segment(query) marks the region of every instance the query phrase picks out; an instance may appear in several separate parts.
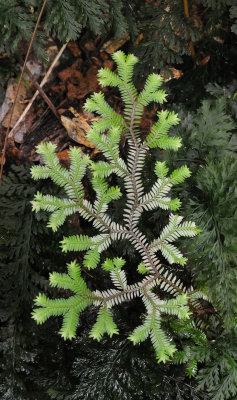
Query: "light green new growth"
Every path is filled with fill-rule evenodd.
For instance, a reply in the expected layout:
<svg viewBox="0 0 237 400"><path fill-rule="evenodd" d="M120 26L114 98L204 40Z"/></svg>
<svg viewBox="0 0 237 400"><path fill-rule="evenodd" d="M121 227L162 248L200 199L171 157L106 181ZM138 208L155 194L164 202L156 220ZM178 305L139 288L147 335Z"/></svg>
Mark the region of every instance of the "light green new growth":
<svg viewBox="0 0 237 400"><path fill-rule="evenodd" d="M184 165L170 174L165 162L156 162L155 169L157 180L147 194L142 183L142 174L145 158L151 148L171 149L175 151L181 146L181 138L168 136L170 126L178 124L179 120L175 113L167 111L158 111L158 119L145 139L141 136L140 123L145 106L154 101L161 104L166 101L166 94L160 87L163 81L161 76L152 74L148 77L143 90L138 93L132 81L133 69L138 60L133 54L126 56L121 50L112 55L118 67L118 75L106 68L100 70L98 75L101 86L111 86L118 87L125 105L123 115L117 113L106 103L103 93L96 93L86 102L85 109L89 112L95 112L103 118L94 123L86 138L95 144L105 157L105 161L93 162L77 148L69 150L70 168L66 169L61 166L55 152L56 146L50 143L43 143L36 148L44 162L44 166L33 166L31 176L35 179L50 178L65 190L65 197L61 198L37 193L32 203L34 211L45 210L51 214L48 225L55 231L63 224L67 216L77 213L83 218L92 223L97 232L95 236L77 235L64 237L61 243L62 251L85 251L83 265L89 269L98 267L101 253L109 247L112 242L122 239L128 240L140 254L141 262L138 267L138 272L145 275L141 281L128 286L124 268L125 260L120 258L108 259L102 264L102 268L108 272L115 288L102 291L89 291L82 277L79 266L74 262L68 265L68 274L60 274L55 272L50 275L50 286L71 290L74 294L68 298L50 300L44 295L39 295L35 301L37 307L32 314L37 323L42 323L51 316L63 315L63 323L60 333L65 339L75 337L80 312L92 304L100 307L96 323L90 333L90 337L99 340L105 332L110 336L118 333L118 328L113 320L111 308L115 305L137 297L141 298L147 310L142 324L133 331L129 337L135 344L145 340L149 335L159 362L168 360L176 350L175 346L162 328L162 314L169 314L184 320L189 318L188 298L189 294L181 282L160 263L157 255L160 251L170 264L177 263L184 265L187 260L173 243L179 238L195 236L199 231L193 222L187 221L181 223L183 218L170 212L169 223L163 229L159 237L150 244L138 228L139 218L144 210L154 210L158 208L175 212L181 205L179 198L171 198L170 194L172 186L180 183L190 176L190 170ZM106 178L113 173L123 178L127 199L122 221L118 224L113 221L107 212L110 202L119 199L122 195L118 186L109 186ZM91 182L97 198L93 203L85 199L82 179L88 167L91 171L92 177ZM120 137L123 132L128 144L127 161L121 158L119 148ZM155 291L156 287L174 297L169 300L163 300Z"/></svg>

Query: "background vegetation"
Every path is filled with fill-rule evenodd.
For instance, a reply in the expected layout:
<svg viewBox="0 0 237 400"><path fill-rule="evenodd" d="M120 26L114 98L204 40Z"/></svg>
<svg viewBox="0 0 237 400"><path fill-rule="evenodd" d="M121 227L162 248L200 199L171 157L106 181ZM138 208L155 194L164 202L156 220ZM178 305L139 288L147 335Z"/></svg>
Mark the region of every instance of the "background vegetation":
<svg viewBox="0 0 237 400"><path fill-rule="evenodd" d="M180 214L190 217L202 230L202 234L184 246L184 250L188 255L189 263L185 271L185 280L207 293L212 303L202 301L196 314L196 322L208 337L208 343L194 343L192 332L186 333L178 325L176 341L186 351L177 353L176 361L165 365L156 363L149 341L135 348L124 339L133 328L140 312L132 305L117 311L116 319L122 328L120 337L112 340L106 337L100 345L88 338L88 332L95 320L94 313L86 311L83 315L79 326L77 339L72 342L63 342L57 334L60 322L55 319L39 327L31 320L32 300L39 291L44 290L54 296L54 290L48 288L48 275L53 269L63 273L70 258L62 256L57 244L65 232L76 232L77 224L67 224L54 235L46 227L45 213L33 214L29 203L38 189L57 194L57 189L44 183L37 184L31 180L28 165L13 166L3 181L0 190L0 246L1 292L0 296L1 342L1 374L0 393L3 400L54 399L61 400L88 399L111 400L124 399L211 399L216 400L235 399L237 394L236 299L237 284L235 227L236 223L236 200L234 180L237 174L236 147L237 93L235 75L237 60L236 33L237 1L216 0L188 1L189 17L185 14L183 2L165 0L160 2L135 0L127 1L102 0L98 1L48 0L39 33L33 49L37 56L44 57L44 44L48 34L60 43L67 39L78 40L86 33L93 39L97 34L101 43L114 36L123 37L127 31L131 38L124 46L124 51L137 54L142 62L136 72L137 83L142 86L145 77L151 72L170 74L170 67L179 68L184 75L178 80L171 80L167 84L169 95L168 108L177 111L182 122L173 129L172 135L182 137L183 146L178 153L163 153L153 150L144 168L144 181L150 186L154 179L150 166L153 161L166 159L171 170L185 163L192 171L192 177L176 189L184 204ZM42 3L38 0L7 0L0 2L0 27L1 37L0 54L7 52L9 64L0 66L0 85L4 88L10 75L17 74L19 67L16 62L20 53L24 55ZM159 211L142 219L141 226L148 237L158 233L164 224ZM111 249L111 257L118 255L127 259L131 265L136 265L136 255L124 242ZM105 277L102 272L95 277L99 288ZM172 265L176 274L183 274L183 269L177 265ZM119 221L119 208L112 212ZM87 233L87 226L82 224L83 233Z"/></svg>

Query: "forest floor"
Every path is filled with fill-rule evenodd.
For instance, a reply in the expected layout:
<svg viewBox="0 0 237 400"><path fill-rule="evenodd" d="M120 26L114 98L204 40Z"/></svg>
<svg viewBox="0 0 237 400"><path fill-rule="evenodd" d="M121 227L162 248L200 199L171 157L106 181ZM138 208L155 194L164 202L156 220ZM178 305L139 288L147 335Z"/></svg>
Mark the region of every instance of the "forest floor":
<svg viewBox="0 0 237 400"><path fill-rule="evenodd" d="M87 98L94 92L102 91L108 103L117 111L121 112L123 105L116 88L101 88L98 82L97 75L99 68L108 68L114 72L115 64L110 55L124 44L114 39L101 43L97 38L93 40L82 37L79 42L70 42L61 58L53 71L49 76L43 91L52 103L52 108L47 105L44 98L39 94L24 118L16 128L12 129L21 117L35 92L35 81L40 82L50 68L32 57L27 64L28 68L33 76L24 75L10 126L12 130L9 135L4 163L6 170L13 163L17 164L24 163L33 163L39 161L39 157L35 151L36 147L40 142L49 141L57 145L57 154L63 164L68 164L68 151L71 146L80 146L83 152L87 153L93 158L98 151L94 145L86 140L85 135L94 119L98 119L96 115L84 111L83 106ZM18 79L10 78L3 103L0 109L0 145L2 146L9 122L10 115ZM155 105L145 111L142 120L142 131L146 135L149 131L158 106ZM59 50L54 43L49 42L47 53L51 60ZM176 80L182 74L178 71L175 75Z"/></svg>

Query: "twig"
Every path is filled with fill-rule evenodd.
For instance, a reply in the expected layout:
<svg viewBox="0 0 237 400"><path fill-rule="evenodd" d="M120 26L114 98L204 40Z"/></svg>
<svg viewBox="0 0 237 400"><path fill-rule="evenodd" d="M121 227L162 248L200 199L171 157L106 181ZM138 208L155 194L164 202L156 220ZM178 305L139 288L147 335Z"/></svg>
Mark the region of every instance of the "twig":
<svg viewBox="0 0 237 400"><path fill-rule="evenodd" d="M18 83L14 99L13 104L11 111L8 125L7 130L5 137L3 149L2 154L1 164L0 173L0 185L2 178L4 161L5 157L6 150L8 137L9 136L10 126L12 119L15 106L20 86L25 68L30 52L35 35L38 28L39 23L45 6L47 1L48 0L44 0L43 4L40 11L35 27L33 32L29 46L27 52L24 63Z"/></svg>
<svg viewBox="0 0 237 400"><path fill-rule="evenodd" d="M190 39L190 31L188 27L187 31L188 29L189 42L189 46L192 58L194 59L196 55L195 52L194 46L192 41ZM188 6L188 0L183 0L184 6L184 11L187 18L190 18Z"/></svg>
<svg viewBox="0 0 237 400"><path fill-rule="evenodd" d="M22 114L12 129L9 134L9 137L13 137L14 134L17 127L22 121L25 117L39 93L38 89L30 101ZM39 86L42 88L44 86L48 79L51 73L62 54L66 47L68 43L67 41L62 47L57 55L54 60L46 74Z"/></svg>
<svg viewBox="0 0 237 400"><path fill-rule="evenodd" d="M44 91L40 86L39 84L35 79L33 75L27 67L25 67L25 70L30 79L34 85L41 95L42 97L48 105L49 107L56 117L56 118L60 120L59 114L58 113L55 107L49 98Z"/></svg>

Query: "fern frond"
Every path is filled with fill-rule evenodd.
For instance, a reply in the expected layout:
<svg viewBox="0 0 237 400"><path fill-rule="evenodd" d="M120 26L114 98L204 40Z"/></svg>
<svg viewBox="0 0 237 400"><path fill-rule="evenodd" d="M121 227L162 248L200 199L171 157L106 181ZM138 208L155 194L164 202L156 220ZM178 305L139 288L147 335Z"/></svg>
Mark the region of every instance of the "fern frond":
<svg viewBox="0 0 237 400"><path fill-rule="evenodd" d="M169 171L169 169L166 165L166 161L162 162L157 161L155 165L155 174L156 174L158 178L162 179L166 177Z"/></svg>
<svg viewBox="0 0 237 400"><path fill-rule="evenodd" d="M112 55L113 60L117 63L118 67L118 74L122 81L126 83L130 83L132 78L134 66L138 61L138 58L132 54L125 55L125 53L121 51L118 51Z"/></svg>
<svg viewBox="0 0 237 400"><path fill-rule="evenodd" d="M84 109L89 112L96 112L100 115L106 120L110 121L110 126L116 126L121 128L121 129L125 127L125 123L124 120L121 115L115 112L104 99L104 94L101 92L92 95L90 99L87 99L86 103L85 104ZM93 138L92 139L88 139L93 142ZM91 137L91 135L86 137ZM93 126L96 127L96 125Z"/></svg>
<svg viewBox="0 0 237 400"><path fill-rule="evenodd" d="M167 314L174 315L178 316L178 318L183 319L188 319L190 314L188 304L188 299L186 295L182 294L177 296L173 299L167 300L165 301L157 307L159 311Z"/></svg>
<svg viewBox="0 0 237 400"><path fill-rule="evenodd" d="M81 272L79 267L77 263L74 261L68 264L67 263L68 269L68 274L62 274L55 272L51 273L49 278L50 286L65 289L69 289L75 293L76 294L87 295L91 294L91 292L87 287L86 283L85 282L81 276Z"/></svg>
<svg viewBox="0 0 237 400"><path fill-rule="evenodd" d="M154 148L158 147L164 150L169 150L178 151L178 149L182 146L182 142L180 138L176 137L161 136L157 135L157 138L154 138L154 139L149 145L150 148Z"/></svg>
<svg viewBox="0 0 237 400"><path fill-rule="evenodd" d="M43 195L38 191L34 198L31 202L33 210L37 212L41 210L44 210L52 213L49 219L47 226L52 228L53 231L56 231L64 222L67 216L74 214L79 211L78 203L73 200L65 198L58 198L54 196L48 195Z"/></svg>
<svg viewBox="0 0 237 400"><path fill-rule="evenodd" d="M117 87L120 85L122 85L122 81L120 77L109 69L107 68L101 68L98 72L98 80L101 86L104 87L106 86Z"/></svg>
<svg viewBox="0 0 237 400"><path fill-rule="evenodd" d="M71 251L81 251L85 250L90 249L91 245L93 245L92 239L88 236L84 235L75 235L68 237L64 237L64 238L61 242L62 251L64 252Z"/></svg>
<svg viewBox="0 0 237 400"><path fill-rule="evenodd" d="M89 269L93 269L96 268L100 260L100 253L98 249L98 246L96 246L87 251L87 252L85 256L83 261L83 265Z"/></svg>
<svg viewBox="0 0 237 400"><path fill-rule="evenodd" d="M45 322L49 317L63 315L63 324L61 330L59 332L64 339L70 339L75 337L79 317L79 313L84 310L87 306L91 305L93 301L93 296L91 291L87 288L86 284L82 278L78 264L75 261L68 264L68 274L61 274L54 272L50 275L50 286L66 289L73 291L76 295L72 296L67 299L48 299L44 294L40 294L35 300L35 305L41 308L34 309L32 316L38 324Z"/></svg>
<svg viewBox="0 0 237 400"><path fill-rule="evenodd" d="M107 334L111 337L115 334L119 334L118 329L116 325L113 320L112 313L110 309L108 309L106 305L105 305L100 308L98 315L97 320L95 324L90 332L89 336L96 340L100 341L104 333L109 333Z"/></svg>
<svg viewBox="0 0 237 400"><path fill-rule="evenodd" d="M169 130L172 125L176 125L178 124L180 120L177 115L173 112L170 112L166 110L164 112L164 110L160 112L158 112L159 121L155 124L154 124L149 135L146 137L145 142L149 147L157 147L157 145L158 141L164 139L168 138L167 134ZM172 139L178 139L176 138L169 138Z"/></svg>
<svg viewBox="0 0 237 400"><path fill-rule="evenodd" d="M178 169L174 170L170 176L169 178L171 183L175 185L176 184L182 183L186 178L190 177L191 173L191 172L189 169L186 165L184 165Z"/></svg>
<svg viewBox="0 0 237 400"><path fill-rule="evenodd" d="M179 123L179 119L174 112L162 111L158 112L158 119L144 141L140 131L140 123L143 113L144 107L153 101L163 104L166 100L166 93L160 89L163 80L160 75L153 74L149 76L142 91L139 95L132 80L133 69L138 59L131 54L127 56L120 50L112 56L118 67L118 74L106 69L99 70L99 79L102 86L109 85L118 87L124 104L123 116L116 112L106 101L103 92L93 94L86 102L85 110L98 113L101 117L94 121L87 137L101 152L105 160L94 162L75 148L69 150L70 166L68 170L62 167L56 154L56 146L49 143L39 145L38 150L46 165L31 168L34 179L50 178L65 190L67 197L61 198L37 193L32 203L34 211L45 210L51 213L48 225L55 230L62 224L67 216L77 212L87 221L91 222L96 232L95 236L79 235L64 237L61 243L62 251L85 251L83 265L88 268L94 268L99 264L101 253L107 249L113 241L128 239L140 255L142 260L138 267L138 272L147 275L139 281L129 285L123 267L126 261L121 258L106 259L101 268L109 272L110 278L115 287L104 290L91 292L82 278L80 268L75 262L68 264L68 274L53 272L50 276L50 286L74 292L71 297L52 300L41 294L35 301L37 307L33 313L33 318L40 324L50 317L63 315L63 323L60 333L65 339L75 337L80 312L90 305L100 306L97 319L89 336L100 341L104 332L109 335L118 334L118 329L112 318L112 307L140 296L147 310L143 323L134 330L128 338L135 344L145 340L150 336L158 361L163 362L171 358L176 348L161 326L162 314L169 314L185 321L189 316L187 297L195 303L190 294L184 295L185 289L180 279L160 262L155 253L159 250L171 265L174 261L184 266L186 259L172 243L181 236L192 237L199 233L194 223L188 221L181 223L182 217L171 214L168 225L163 228L159 238L154 240L149 244L146 237L139 229L139 218L144 210L152 210L158 207L162 209L176 211L181 205L179 198L170 198L170 192L173 185L181 183L191 174L185 165L169 174L169 170L165 163L157 161L155 165L155 173L158 178L146 195L142 174L145 160L149 149L157 147L176 150L181 146L181 138L168 136L169 128ZM114 221L108 209L110 203L119 199L124 191L127 199L122 221ZM85 196L82 181L88 167L95 198L92 204ZM119 146L122 133L126 137L128 149L127 159L121 157ZM112 178L111 173L123 178L124 185L121 191L118 186L111 186ZM155 292L155 288L159 288L159 293L168 294L170 300L161 300Z"/></svg>
<svg viewBox="0 0 237 400"><path fill-rule="evenodd" d="M101 161L99 161L95 163L92 163L91 168L95 177L99 177L103 178L107 177L112 173L116 172L117 170L116 166L113 164L107 162Z"/></svg>
<svg viewBox="0 0 237 400"><path fill-rule="evenodd" d="M152 315L150 314L148 314L145 319L144 323L136 328L135 329L129 336L128 339L132 341L135 344L139 343L146 340L148 337L151 329L152 321Z"/></svg>
<svg viewBox="0 0 237 400"><path fill-rule="evenodd" d="M171 214L169 218L169 224L165 227L161 233L160 237L152 242L150 246L150 250L155 251L160 249L164 256L171 264L177 262L182 265L186 264L187 259L183 257L182 253L174 246L169 244L182 236L191 237L195 236L201 232L196 226L194 222L187 221L181 224L183 217L176 215Z"/></svg>
<svg viewBox="0 0 237 400"><path fill-rule="evenodd" d="M161 328L161 318L156 318L155 322L152 325L152 329L150 333L150 335L151 341L155 351L158 362L165 362L171 358L176 350L176 349L175 345L171 344L169 339Z"/></svg>
<svg viewBox="0 0 237 400"><path fill-rule="evenodd" d="M163 82L163 78L159 75L155 74L150 74L146 80L144 88L138 97L138 102L144 106L146 106L153 101L162 104L166 101L166 96L167 96L164 90L158 90L160 86L161 86Z"/></svg>

